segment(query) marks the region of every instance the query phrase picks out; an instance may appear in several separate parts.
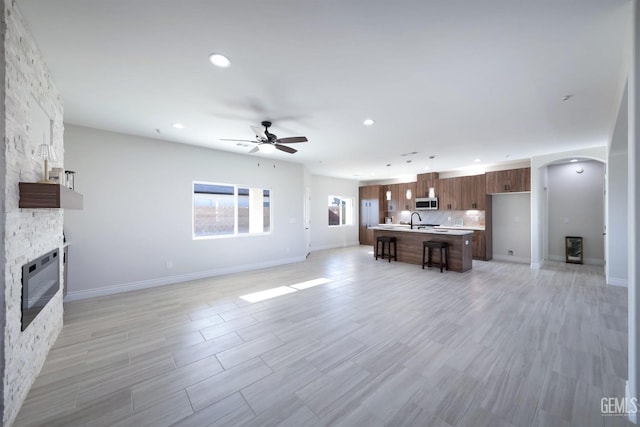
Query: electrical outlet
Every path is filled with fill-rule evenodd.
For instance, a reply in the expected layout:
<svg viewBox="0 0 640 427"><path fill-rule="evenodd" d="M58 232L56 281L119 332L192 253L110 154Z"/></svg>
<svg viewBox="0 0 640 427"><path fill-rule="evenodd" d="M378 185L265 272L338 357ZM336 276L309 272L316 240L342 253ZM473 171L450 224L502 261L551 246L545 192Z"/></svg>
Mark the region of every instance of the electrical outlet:
<svg viewBox="0 0 640 427"><path fill-rule="evenodd" d="M173 264L172 261L166 261L166 265L165 263L167 269L171 269L173 268Z"/></svg>
<svg viewBox="0 0 640 427"><path fill-rule="evenodd" d="M512 250L508 250L508 255L512 256L514 255L514 251Z"/></svg>

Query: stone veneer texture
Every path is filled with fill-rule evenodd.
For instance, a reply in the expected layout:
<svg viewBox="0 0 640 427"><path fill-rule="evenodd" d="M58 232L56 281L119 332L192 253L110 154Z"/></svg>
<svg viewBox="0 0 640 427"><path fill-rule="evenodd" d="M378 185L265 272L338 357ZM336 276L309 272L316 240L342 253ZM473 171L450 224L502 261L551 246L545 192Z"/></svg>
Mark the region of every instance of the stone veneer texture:
<svg viewBox="0 0 640 427"><path fill-rule="evenodd" d="M39 372L50 349L62 328L63 316L62 291L58 292L25 331L21 331L21 266L53 249L62 247L63 213L61 209L18 209L19 181L34 182L42 178L42 161L34 157L41 140L30 137L34 118L43 111L51 120L51 138L58 160L53 166L63 166L63 102L48 72L47 68L14 0L3 0L4 81L3 96L4 110L4 187L4 310L5 317L4 334L3 407L2 419L4 425L11 425Z"/></svg>

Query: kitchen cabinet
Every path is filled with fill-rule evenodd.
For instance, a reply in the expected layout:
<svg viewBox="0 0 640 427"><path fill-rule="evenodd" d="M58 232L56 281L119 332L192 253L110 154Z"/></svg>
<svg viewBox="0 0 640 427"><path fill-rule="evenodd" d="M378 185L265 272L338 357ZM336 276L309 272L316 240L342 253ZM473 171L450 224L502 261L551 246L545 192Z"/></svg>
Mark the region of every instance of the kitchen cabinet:
<svg viewBox="0 0 640 427"><path fill-rule="evenodd" d="M386 195L387 195L388 192L392 197L393 194L391 187L393 187L390 185L383 185L382 187L381 185L380 207L383 212L387 212L391 211L391 208L393 204L393 198L387 199Z"/></svg>
<svg viewBox="0 0 640 427"><path fill-rule="evenodd" d="M486 260L486 235L485 231L481 230L474 230L472 238L472 255L474 259Z"/></svg>
<svg viewBox="0 0 640 427"><path fill-rule="evenodd" d="M417 174L416 193L415 197L420 198L424 198L428 197L428 191L432 186L435 190L437 197L438 195L438 190L437 185L439 177L439 173L426 173L422 174Z"/></svg>
<svg viewBox="0 0 640 427"><path fill-rule="evenodd" d="M467 176L461 178L461 210L485 210L486 202L485 204L486 194L486 183L485 174L481 174L481 175Z"/></svg>
<svg viewBox="0 0 640 427"><path fill-rule="evenodd" d="M439 210L460 210L462 205L461 191L462 185L462 178L446 178L438 180L438 192L436 193L439 199Z"/></svg>
<svg viewBox="0 0 640 427"><path fill-rule="evenodd" d="M471 249L473 259L475 259L487 261L492 259L492 238L490 229L480 230L475 230L463 227L449 227L449 229L456 230L468 230L473 232L472 238Z"/></svg>
<svg viewBox="0 0 640 427"><path fill-rule="evenodd" d="M415 210L415 202L416 186L416 182L412 182L410 183L406 183L398 184L398 195L396 203L396 211L411 211ZM406 195L408 190L411 190L411 198L407 199Z"/></svg>
<svg viewBox="0 0 640 427"><path fill-rule="evenodd" d="M359 229L359 236L360 244L367 245L373 245L373 231L369 227L377 226L380 222L381 212L380 214L381 187L378 185L359 187L359 204L360 208Z"/></svg>
<svg viewBox="0 0 640 427"><path fill-rule="evenodd" d="M416 182L412 182L410 183L405 183L385 185L380 186L380 201L382 208L387 214L382 216L392 216L388 213L397 213L403 211L411 211L415 209ZM406 196L407 190L411 190L411 199L407 199ZM386 196L387 191L390 191L391 199L387 201Z"/></svg>
<svg viewBox="0 0 640 427"><path fill-rule="evenodd" d="M489 172L486 173L486 193L490 194L512 192L524 192L531 191L531 172L530 168L521 168L517 169Z"/></svg>
<svg viewBox="0 0 640 427"><path fill-rule="evenodd" d="M390 184L382 187L382 198L384 201L384 210L388 212L396 212L398 204L399 198L399 193L400 189L398 184ZM388 191L391 195L389 201L386 196Z"/></svg>

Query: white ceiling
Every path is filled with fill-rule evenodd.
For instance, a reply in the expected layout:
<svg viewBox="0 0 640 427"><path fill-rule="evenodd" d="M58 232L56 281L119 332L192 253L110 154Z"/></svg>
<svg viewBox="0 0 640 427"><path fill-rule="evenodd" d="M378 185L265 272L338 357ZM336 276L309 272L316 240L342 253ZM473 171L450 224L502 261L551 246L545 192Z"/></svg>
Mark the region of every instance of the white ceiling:
<svg viewBox="0 0 640 427"><path fill-rule="evenodd" d="M268 118L274 122L271 131L281 137L307 135L309 143L291 145L300 151L294 155L280 152L268 156L303 163L315 174L363 180L387 178L405 174L457 169L474 165L489 165L548 153L606 144L613 127L624 77L623 66L630 11L630 0L411 0L407 1L281 0L263 1L151 0L18 0L18 4L63 97L66 123L243 153L253 147L240 147L219 138L253 139L249 126ZM229 69L214 68L207 60L211 52L223 52L233 61ZM377 123L365 128L362 121L370 116ZM170 127L175 121L185 124L183 131ZM573 95L567 102L560 100L565 95Z"/></svg>

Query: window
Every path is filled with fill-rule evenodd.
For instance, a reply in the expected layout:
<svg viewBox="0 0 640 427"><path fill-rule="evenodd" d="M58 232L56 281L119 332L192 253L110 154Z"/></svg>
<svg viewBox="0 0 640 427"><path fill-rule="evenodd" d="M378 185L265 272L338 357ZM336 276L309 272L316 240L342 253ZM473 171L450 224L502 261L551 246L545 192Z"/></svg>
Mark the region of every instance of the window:
<svg viewBox="0 0 640 427"><path fill-rule="evenodd" d="M353 225L353 202L351 198L346 198L335 196L328 196L328 225L332 226Z"/></svg>
<svg viewBox="0 0 640 427"><path fill-rule="evenodd" d="M193 238L199 238L259 234L271 232L270 198L271 194L269 189L257 188L227 184L221 184L194 182L193 187Z"/></svg>

